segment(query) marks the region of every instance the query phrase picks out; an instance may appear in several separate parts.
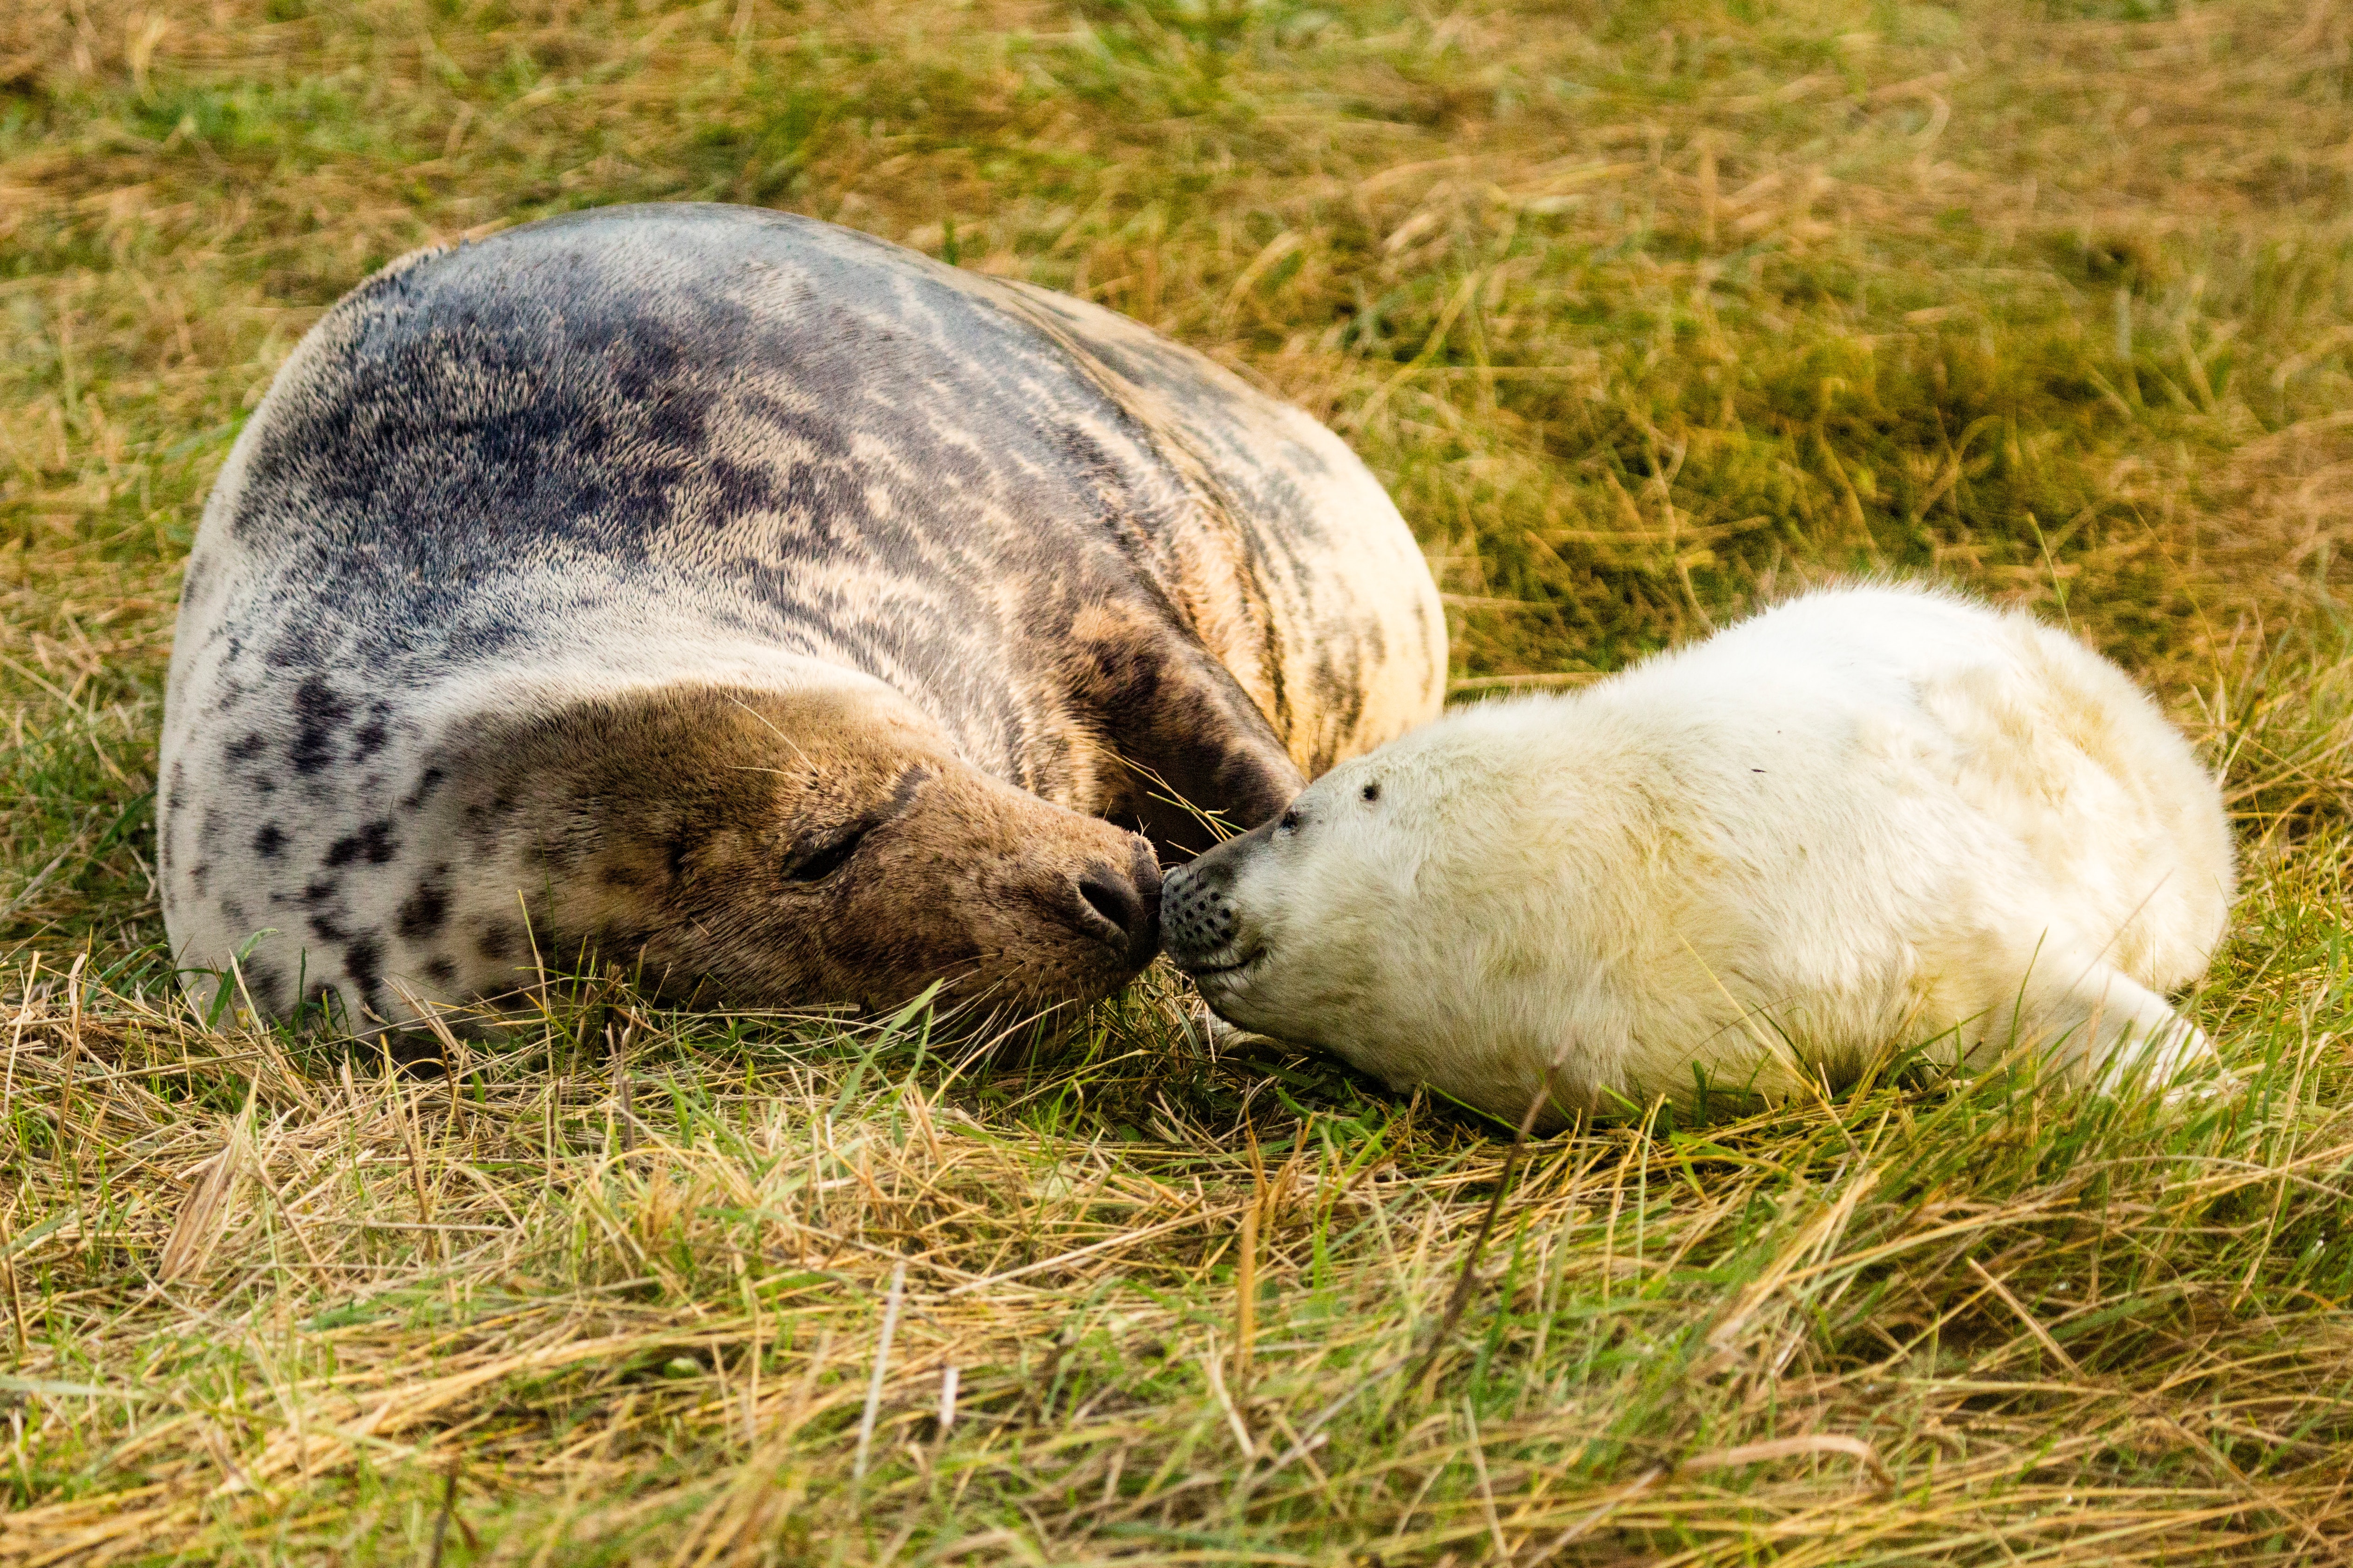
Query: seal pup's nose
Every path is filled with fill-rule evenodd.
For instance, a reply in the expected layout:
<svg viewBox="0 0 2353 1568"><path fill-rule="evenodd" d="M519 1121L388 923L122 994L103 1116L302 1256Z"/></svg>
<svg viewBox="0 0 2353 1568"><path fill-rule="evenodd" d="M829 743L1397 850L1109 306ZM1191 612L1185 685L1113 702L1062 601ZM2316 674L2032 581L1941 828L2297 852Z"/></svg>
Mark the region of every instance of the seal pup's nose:
<svg viewBox="0 0 2353 1568"><path fill-rule="evenodd" d="M1161 884L1157 865L1147 845L1138 842L1125 873L1103 861L1091 861L1075 882L1080 926L1118 951L1131 966L1139 967L1149 962L1158 949Z"/></svg>
<svg viewBox="0 0 2353 1568"><path fill-rule="evenodd" d="M1219 960L1229 952L1239 934L1239 919L1229 895L1233 878L1232 858L1214 851L1169 873L1164 907L1165 933L1170 959L1187 973L1217 966Z"/></svg>

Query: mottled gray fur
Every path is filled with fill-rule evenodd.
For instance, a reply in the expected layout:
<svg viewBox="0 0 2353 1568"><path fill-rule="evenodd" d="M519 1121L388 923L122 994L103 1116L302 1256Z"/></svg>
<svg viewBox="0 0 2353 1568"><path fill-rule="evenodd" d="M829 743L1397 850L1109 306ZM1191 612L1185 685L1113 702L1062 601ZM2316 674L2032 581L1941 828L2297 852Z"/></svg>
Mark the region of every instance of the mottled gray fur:
<svg viewBox="0 0 2353 1568"><path fill-rule="evenodd" d="M738 950L795 943L801 928L938 902L922 870L1063 834L1000 788L1146 831L1166 854L1197 846L1166 792L1249 825L1323 769L1435 713L1442 689L1445 631L1426 567L1378 485L1329 433L1195 354L1084 302L953 269L871 237L786 215L717 206L652 206L579 214L401 260L351 293L300 344L235 447L211 499L187 572L164 734L160 837L165 920L183 963L215 968L244 948L246 985L269 1013L332 989L375 1018L512 988L541 954L659 960L669 977L763 1001L881 1001L931 961L995 983L1028 962L1018 921L871 959L857 942L823 963L766 963ZM787 868L926 798L938 804L862 905ZM1100 825L1071 825L1064 879L1123 858ZM1037 994L1096 993L1124 976L1052 961ZM975 811L1000 821L997 847L958 848L952 825ZM1029 899L957 882L955 898Z"/></svg>

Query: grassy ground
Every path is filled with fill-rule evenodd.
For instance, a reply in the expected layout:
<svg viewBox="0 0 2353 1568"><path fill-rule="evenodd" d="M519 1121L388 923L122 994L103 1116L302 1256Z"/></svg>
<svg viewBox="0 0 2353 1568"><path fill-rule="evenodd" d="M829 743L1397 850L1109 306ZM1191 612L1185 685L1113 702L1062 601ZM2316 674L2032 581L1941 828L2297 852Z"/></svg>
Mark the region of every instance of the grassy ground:
<svg viewBox="0 0 2353 1568"><path fill-rule="evenodd" d="M2353 1107L2345 909L2353 678L2340 620L2353 470L2353 16L2319 3L1595 4L829 0L59 0L0 7L0 1561L1277 1562L2034 1563L2340 1561L2353 1546ZM1098 299L1192 342L1335 423L1391 483L1450 591L1464 691L1613 667L1790 583L1873 565L1946 574L2069 622L2148 676L2228 774L2250 868L2232 943L2195 1006L2250 1084L2214 1107L2087 1104L2010 1081L1882 1085L1737 1125L1606 1125L1512 1155L1490 1128L1384 1096L1318 1062L1214 1053L1172 981L1106 1006L1080 1047L1023 1068L957 1061L923 1030L639 1013L597 985L554 985L522 1044L425 1083L331 1041L208 1031L169 999L150 876L152 754L176 571L211 475L286 349L337 293L409 247L583 205L706 197L786 205Z"/></svg>

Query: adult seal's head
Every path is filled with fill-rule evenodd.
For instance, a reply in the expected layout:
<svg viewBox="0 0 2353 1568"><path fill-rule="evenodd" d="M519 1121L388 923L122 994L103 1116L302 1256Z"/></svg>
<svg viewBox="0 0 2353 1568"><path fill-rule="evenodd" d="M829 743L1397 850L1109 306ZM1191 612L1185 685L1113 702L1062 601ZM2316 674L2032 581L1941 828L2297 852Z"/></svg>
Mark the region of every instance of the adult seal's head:
<svg viewBox="0 0 2353 1568"><path fill-rule="evenodd" d="M1126 983L1158 950L1159 868L1148 840L993 779L956 756L934 727L887 691L822 688L800 693L693 685L573 703L520 724L493 721L451 751L447 805L424 812L432 836L484 863L518 865L544 882L540 900L551 932L586 933L597 950L633 963L658 992L717 999L816 1000L885 1007L942 981L948 994L1029 1006L1102 995ZM524 954L522 912L488 906L487 886L444 862L428 868L392 918L396 934L430 944L437 918L461 959L468 944L500 966ZM550 961L576 963L577 950L558 949Z"/></svg>
<svg viewBox="0 0 2353 1568"><path fill-rule="evenodd" d="M862 236L778 214L686 205L582 213L399 262L338 303L296 349L229 457L187 571L163 740L159 871L174 950L202 987L227 982L270 1015L332 996L360 1024L513 994L544 968L617 962L665 996L763 1005L895 1005L939 981L950 995L1029 1007L1102 996L1149 962L1157 943L1158 862L1206 846L1205 813L1245 827L1272 814L1312 776L1435 713L1446 657L1440 610L1421 558L1380 489L1330 433L1190 353L1082 301L963 273Z"/></svg>

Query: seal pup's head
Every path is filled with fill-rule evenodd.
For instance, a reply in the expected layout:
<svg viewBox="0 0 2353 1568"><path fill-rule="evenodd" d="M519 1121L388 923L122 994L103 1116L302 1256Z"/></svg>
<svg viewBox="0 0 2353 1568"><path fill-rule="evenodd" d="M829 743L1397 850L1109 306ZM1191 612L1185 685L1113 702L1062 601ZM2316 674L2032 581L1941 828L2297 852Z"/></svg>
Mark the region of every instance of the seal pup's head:
<svg viewBox="0 0 2353 1568"><path fill-rule="evenodd" d="M1620 1082L1617 1038L1581 1026L1601 967L1565 936L1572 917L1599 910L1593 926L1617 929L1619 906L1663 900L1672 891L1622 873L1625 814L1641 810L1640 793L1598 764L1599 786L1559 761L1560 698L1487 704L1446 717L1332 769L1297 795L1278 817L1169 873L1162 908L1166 952L1218 1015L1247 1030L1332 1053L1401 1091L1428 1087L1512 1123L1537 1104L1539 1126L1556 1127Z"/></svg>
<svg viewBox="0 0 2353 1568"><path fill-rule="evenodd" d="M1488 1055L1496 1020L1481 1016L1490 997L1477 983L1514 922L1489 904L1513 902L1517 856L1505 841L1515 814L1505 802L1485 802L1489 771L1449 746L1430 744L1441 723L1336 767L1300 793L1278 816L1170 872L1163 908L1166 952L1218 1015L1243 1028L1287 1042L1330 1050L1401 1089L1435 1081L1459 1095L1464 1084L1463 1058ZM1536 1085L1482 1098L1515 1117Z"/></svg>
<svg viewBox="0 0 2353 1568"><path fill-rule="evenodd" d="M447 767L459 839L484 857L512 858L543 952L565 963L586 952L629 967L664 998L768 1006L900 1005L939 981L944 1001L1026 1010L1092 1001L1126 984L1158 952L1159 872L1147 840L1007 785L960 760L936 729L902 700L867 689L786 694L695 688L583 701L559 712L491 727ZM503 909L450 910L421 967L444 976L455 963L479 994L513 990L522 952L512 901Z"/></svg>

